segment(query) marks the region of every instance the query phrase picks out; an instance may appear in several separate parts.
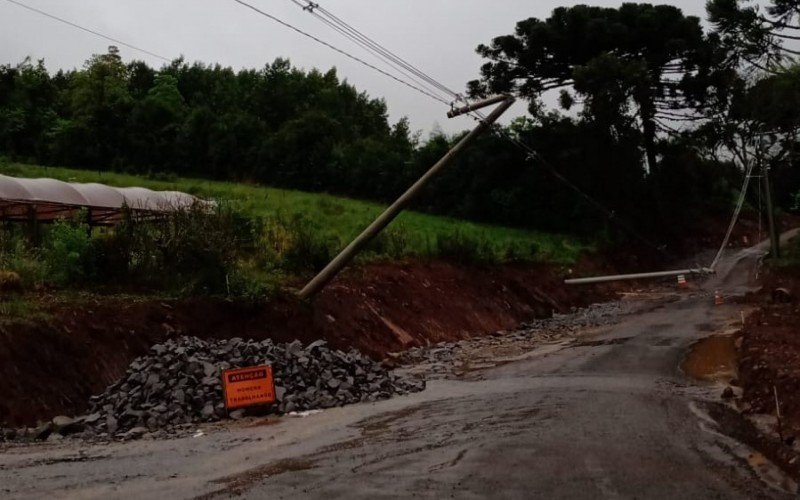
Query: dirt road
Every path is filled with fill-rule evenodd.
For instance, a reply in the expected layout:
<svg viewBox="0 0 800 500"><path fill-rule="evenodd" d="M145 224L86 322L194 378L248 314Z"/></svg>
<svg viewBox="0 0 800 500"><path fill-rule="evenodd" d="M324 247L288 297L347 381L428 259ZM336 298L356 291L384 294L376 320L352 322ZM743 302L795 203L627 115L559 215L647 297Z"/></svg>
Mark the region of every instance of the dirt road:
<svg viewBox="0 0 800 500"><path fill-rule="evenodd" d="M238 494L251 498L371 498L412 496L470 498L795 498L796 485L763 461L754 469L752 451L724 435L706 412L707 405L719 402L719 388L691 382L678 369L691 343L742 320L735 304L716 308L707 293L696 293L662 303L572 341L542 346L519 361L472 373L469 379L432 381L425 392L380 403L339 408L303 418L268 419L206 429L196 438L101 445L58 443L10 448L0 455L0 494L6 497L157 498L225 497ZM732 258L725 272L708 285L741 290L759 253L750 251Z"/></svg>

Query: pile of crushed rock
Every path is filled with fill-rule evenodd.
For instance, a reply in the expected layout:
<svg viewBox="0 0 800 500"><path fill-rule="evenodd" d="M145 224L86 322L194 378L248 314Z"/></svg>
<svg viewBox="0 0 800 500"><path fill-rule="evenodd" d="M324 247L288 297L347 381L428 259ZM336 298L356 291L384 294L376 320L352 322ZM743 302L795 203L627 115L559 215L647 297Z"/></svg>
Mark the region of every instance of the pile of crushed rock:
<svg viewBox="0 0 800 500"><path fill-rule="evenodd" d="M570 312L565 314L554 313L551 318L538 319L522 324L517 331L499 331L492 334L454 342L443 342L430 346L414 347L402 352L389 354L401 367L400 372L409 375L423 375L428 380L447 378L458 378L473 370L493 367L505 361L499 359L513 351L519 354L533 350L544 343L564 341L577 336L588 329L616 324L625 316L636 310L640 305L628 302L594 304L583 308L572 308ZM501 351L495 352L496 347Z"/></svg>
<svg viewBox="0 0 800 500"><path fill-rule="evenodd" d="M234 368L265 365L272 365L276 389L277 403L267 410L278 414L328 408L361 402L370 402L423 390L425 381L396 376L381 365L355 350L345 352L328 348L323 340L305 346L298 341L278 345L269 340L259 341L238 339L207 341L192 337L181 337L152 347L149 353L133 361L124 376L101 394L91 398L91 407L87 415L77 418L59 417L35 429L0 430L0 441L20 438L39 439L81 433L85 437L116 438L136 438L148 433L178 432L204 422L214 422L228 417L239 418L244 414L243 409L228 413L223 401L222 371Z"/></svg>

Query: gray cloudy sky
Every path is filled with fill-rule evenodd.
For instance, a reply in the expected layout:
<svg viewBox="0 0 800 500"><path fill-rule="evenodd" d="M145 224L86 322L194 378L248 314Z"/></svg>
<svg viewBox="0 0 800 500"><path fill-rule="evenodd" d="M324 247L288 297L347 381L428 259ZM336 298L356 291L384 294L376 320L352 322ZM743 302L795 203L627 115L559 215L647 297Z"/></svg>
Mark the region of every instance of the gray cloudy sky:
<svg viewBox="0 0 800 500"><path fill-rule="evenodd" d="M429 131L436 123L448 132L470 127L469 119L446 120L444 106L295 33L229 0L17 0L29 5L169 58L184 55L188 61L218 62L235 68L260 67L278 57L289 57L297 67L326 69L335 66L341 76L371 95L386 98L393 121L408 115L414 128ZM517 21L532 16L544 18L557 6L586 3L605 6L619 6L621 1L589 0L574 2L562 0L316 0L324 7L451 88L461 91L466 82L477 77L481 59L473 52L476 46L498 35L511 33ZM17 63L27 56L44 58L49 69L80 67L90 54L105 52L109 42L26 10L5 0L0 0L0 64ZM259 8L372 62L370 56L288 0L248 0ZM704 0L662 0L663 3L679 6L688 14L704 17ZM162 61L122 47L123 59L143 59L158 67ZM510 115L525 113L524 104L517 104Z"/></svg>

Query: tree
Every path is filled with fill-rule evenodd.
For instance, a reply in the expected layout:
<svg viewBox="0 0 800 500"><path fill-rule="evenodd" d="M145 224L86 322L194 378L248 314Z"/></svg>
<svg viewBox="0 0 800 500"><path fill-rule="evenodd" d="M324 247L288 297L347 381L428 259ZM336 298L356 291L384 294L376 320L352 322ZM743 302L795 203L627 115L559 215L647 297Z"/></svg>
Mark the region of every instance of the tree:
<svg viewBox="0 0 800 500"><path fill-rule="evenodd" d="M739 65L745 63L761 70L771 72L785 67L786 63L790 64L794 56L800 55L799 51L786 47L786 42L800 41L800 0L772 0L764 7L752 0L708 0L707 7L710 21L726 46L733 63Z"/></svg>
<svg viewBox="0 0 800 500"><path fill-rule="evenodd" d="M490 45L480 45L476 51L489 60L481 69L482 79L469 83L471 95L509 92L516 93L531 101L531 113L539 112L541 95L550 90L571 88L578 97L585 100L584 116L606 122L610 127L625 126L626 122L636 122L642 131L643 145L651 171L657 167L656 137L659 127L659 118L676 119L687 105L685 98L698 90L697 78L708 74L714 51L704 34L698 18L685 15L674 6L626 3L617 9L582 5L558 8L544 21L532 18L519 22L514 34L495 38ZM562 94L561 105L568 109L576 100L566 90Z"/></svg>
<svg viewBox="0 0 800 500"><path fill-rule="evenodd" d="M42 59L34 63L28 58L15 67L7 66L0 67L0 144L24 157L35 157L46 154L46 136L53 126L57 117L54 110L56 90Z"/></svg>
<svg viewBox="0 0 800 500"><path fill-rule="evenodd" d="M63 125L61 132L69 137L61 143L73 150L78 150L72 158L85 162L89 166L101 168L108 165L109 160L117 157L125 139L125 134L128 116L134 102L130 94L128 82L128 69L122 62L118 53L111 50L106 54L93 56L86 64L84 70L74 74L69 94L70 122Z"/></svg>
<svg viewBox="0 0 800 500"><path fill-rule="evenodd" d="M128 127L128 138L126 142L127 157L135 164L150 168L166 166L173 169L176 155L174 146L186 111L184 100L177 87L177 79L170 74L162 73L155 76L152 85L142 99L136 101L131 112Z"/></svg>
<svg viewBox="0 0 800 500"><path fill-rule="evenodd" d="M784 205L788 205L800 178L800 174L797 170L797 160L800 156L800 66L794 66L781 73L769 76L755 83L749 92L749 115L759 126L760 131L763 136L763 144L768 147L765 159L769 160L769 166L774 172L776 198Z"/></svg>

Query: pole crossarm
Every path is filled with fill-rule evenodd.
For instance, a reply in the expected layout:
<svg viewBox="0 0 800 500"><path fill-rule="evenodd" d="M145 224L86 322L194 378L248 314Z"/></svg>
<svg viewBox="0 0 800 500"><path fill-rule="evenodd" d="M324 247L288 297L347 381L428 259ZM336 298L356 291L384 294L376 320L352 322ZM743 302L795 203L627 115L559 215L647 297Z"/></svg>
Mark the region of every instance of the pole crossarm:
<svg viewBox="0 0 800 500"><path fill-rule="evenodd" d="M514 99L508 95L499 95L484 100L469 104L463 107L453 109L447 113L448 118L453 118L479 110L485 107L500 103L509 99Z"/></svg>

